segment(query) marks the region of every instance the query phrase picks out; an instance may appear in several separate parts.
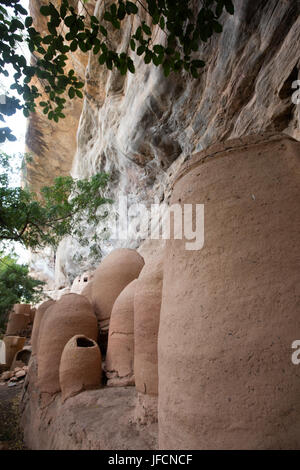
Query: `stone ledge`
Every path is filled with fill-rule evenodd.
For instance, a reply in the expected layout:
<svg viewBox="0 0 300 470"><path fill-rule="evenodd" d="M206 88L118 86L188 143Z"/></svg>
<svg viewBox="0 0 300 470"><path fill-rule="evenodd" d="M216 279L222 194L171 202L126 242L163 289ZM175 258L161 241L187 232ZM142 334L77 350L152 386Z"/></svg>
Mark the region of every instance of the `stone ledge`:
<svg viewBox="0 0 300 470"><path fill-rule="evenodd" d="M62 404L61 394L57 394L49 405L41 408L41 397L36 384L36 361L31 359L28 376L24 385L21 407L22 417L22 424L24 431L24 439L27 447L34 450L151 450L157 448L157 423L141 425L136 418L137 393L134 387L122 387L110 388L106 387L96 390L86 391L68 399Z"/></svg>

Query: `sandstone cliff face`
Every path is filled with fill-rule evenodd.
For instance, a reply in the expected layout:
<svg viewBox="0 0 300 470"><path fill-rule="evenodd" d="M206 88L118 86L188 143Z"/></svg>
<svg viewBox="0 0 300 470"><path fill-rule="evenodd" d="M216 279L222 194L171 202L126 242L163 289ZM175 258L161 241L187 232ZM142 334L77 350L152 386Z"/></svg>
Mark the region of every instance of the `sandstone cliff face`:
<svg viewBox="0 0 300 470"><path fill-rule="evenodd" d="M54 178L61 175L68 175L72 166L72 162L76 149L76 134L82 108L82 100L78 99L73 99L72 101L68 99L65 111L66 119L63 119L57 124L53 121L48 120L48 117L43 114L43 108L37 106L37 112L31 115L28 121L26 140L27 151L32 154L33 160L27 164L26 173L27 182L33 190L38 192L44 186L52 183ZM50 2L44 0L30 0L29 4L30 12L34 20L34 26L43 36L49 34L47 27L47 18L40 14L40 7ZM88 57L80 51L69 54L68 70L74 69L78 77L84 80L86 66L88 61ZM37 101L43 101L46 97L43 84L40 80L36 79L34 84L36 85L43 96ZM91 1L89 9L93 11L95 2ZM57 0L53 2L57 7L61 4L61 0ZM33 63L36 59L32 57ZM78 4L77 0L74 4Z"/></svg>
<svg viewBox="0 0 300 470"><path fill-rule="evenodd" d="M26 139L26 151L30 153L32 159L26 164L25 183L38 194L43 186L51 185L56 177L70 174L73 158L76 151L76 136L83 103L78 97L70 101L66 95L67 100L64 112L66 119L61 119L58 124L49 120L43 113L43 108L37 106L36 113L30 115L27 126ZM46 249L41 252L31 254L31 267L33 276L48 283L46 287L49 291L66 285L66 276L62 274L62 282L55 278L55 256L51 249ZM29 9L34 21L33 26L43 35L48 35L47 18L40 14L40 7L48 2L48 0L29 0ZM74 69L78 77L84 81L85 77L85 71L88 61L88 55L78 51L69 54L68 69ZM43 83L36 78L34 83L43 96L37 101L47 101ZM90 14L94 12L95 1L91 0L87 7ZM74 7L81 8L82 15L86 14L79 1L73 1ZM57 7L61 4L61 0L56 0L52 3ZM36 58L32 57L33 63Z"/></svg>
<svg viewBox="0 0 300 470"><path fill-rule="evenodd" d="M169 186L185 158L190 154L219 141L263 131L282 131L300 139L299 108L292 101L292 82L299 78L300 58L300 29L299 2L270 0L246 0L242 2L235 2L236 12L234 16L223 15L224 32L202 46L200 55L206 62L206 66L199 80L192 79L184 74L164 78L160 68L146 66L140 58L134 57L137 74L121 77L117 71L110 72L100 66L93 54L89 58L86 73L85 97L82 110L80 102L68 105L67 120L61 125L51 124L38 114L29 123L28 140L38 158L30 169L28 179L35 188L45 181L45 173L67 173L72 165L72 175L78 178L91 175L98 171L108 171L112 177L110 188L112 196L116 197L120 192L131 195L133 201L150 200L155 194L162 201L167 201L169 196ZM58 252L56 274L60 284L67 282L67 277L77 275L76 266L72 261L74 245L67 240ZM121 32L115 33L114 39L120 51L128 49L129 33L134 26L129 18ZM70 61L76 61L78 74L84 74L84 58L71 57ZM102 1L96 1L95 13L100 19L103 12ZM157 41L164 41L158 29L155 33ZM76 147L75 132L81 111ZM37 23L40 18L35 14Z"/></svg>

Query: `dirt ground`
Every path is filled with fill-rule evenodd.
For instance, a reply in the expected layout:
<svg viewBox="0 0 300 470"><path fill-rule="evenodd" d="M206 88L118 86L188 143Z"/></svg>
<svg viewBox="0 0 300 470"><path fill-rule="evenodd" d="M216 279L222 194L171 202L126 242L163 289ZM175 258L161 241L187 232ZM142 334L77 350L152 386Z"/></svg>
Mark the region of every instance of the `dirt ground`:
<svg viewBox="0 0 300 470"><path fill-rule="evenodd" d="M19 402L22 389L22 383L10 388L5 385L0 385L0 450L24 450L23 437L19 422Z"/></svg>

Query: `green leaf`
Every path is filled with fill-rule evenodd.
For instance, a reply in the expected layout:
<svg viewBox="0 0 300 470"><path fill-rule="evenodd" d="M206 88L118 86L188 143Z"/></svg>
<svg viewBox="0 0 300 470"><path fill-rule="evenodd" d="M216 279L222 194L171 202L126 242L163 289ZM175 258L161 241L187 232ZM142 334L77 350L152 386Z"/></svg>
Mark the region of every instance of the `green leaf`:
<svg viewBox="0 0 300 470"><path fill-rule="evenodd" d="M107 33L108 35L106 28L101 25L100 26L100 30L102 34L106 37L107 37Z"/></svg>
<svg viewBox="0 0 300 470"><path fill-rule="evenodd" d="M49 6L45 5L46 6L41 6L40 11L40 13L44 16L50 16L51 12L51 8Z"/></svg>
<svg viewBox="0 0 300 470"><path fill-rule="evenodd" d="M49 32L55 36L57 35L57 31L56 28L53 23L49 22L47 24Z"/></svg>
<svg viewBox="0 0 300 470"><path fill-rule="evenodd" d="M145 64L149 64L150 63L152 58L152 54L148 52L147 52L144 58L144 60Z"/></svg>
<svg viewBox="0 0 300 470"><path fill-rule="evenodd" d="M75 96L75 89L72 87L70 87L68 93L70 99L73 99Z"/></svg>
<svg viewBox="0 0 300 470"><path fill-rule="evenodd" d="M144 53L145 50L145 46L142 45L138 47L137 50L137 55L140 56Z"/></svg>
<svg viewBox="0 0 300 470"><path fill-rule="evenodd" d="M153 53L152 60L155 66L159 66L162 62L163 58L163 56L158 56L154 54Z"/></svg>
<svg viewBox="0 0 300 470"><path fill-rule="evenodd" d="M78 89L80 89L84 87L84 83L83 82L79 82L75 84L75 87Z"/></svg>
<svg viewBox="0 0 300 470"><path fill-rule="evenodd" d="M128 58L127 65L129 71L134 74L135 72L135 67L133 62L131 58Z"/></svg>
<svg viewBox="0 0 300 470"><path fill-rule="evenodd" d="M7 135L7 139L12 142L16 141L17 139L13 134L9 133ZM29 111L28 114L29 116Z"/></svg>
<svg viewBox="0 0 300 470"><path fill-rule="evenodd" d="M137 40L140 40L142 37L142 30L141 26L139 26L136 31L135 36Z"/></svg>
<svg viewBox="0 0 300 470"><path fill-rule="evenodd" d="M127 1L126 4L126 10L128 14L136 14L138 13L138 9L136 5L132 2L131 1Z"/></svg>
<svg viewBox="0 0 300 470"><path fill-rule="evenodd" d="M151 36L151 30L147 24L143 22L142 27L143 30L147 35Z"/></svg>
<svg viewBox="0 0 300 470"><path fill-rule="evenodd" d="M116 19L113 18L112 23L112 24L114 27L114 28L119 30L121 25L120 26L120 21Z"/></svg>
<svg viewBox="0 0 300 470"><path fill-rule="evenodd" d="M119 68L121 75L126 75L127 71L127 64L128 63L125 62L121 63L121 64Z"/></svg>
<svg viewBox="0 0 300 470"><path fill-rule="evenodd" d="M199 78L198 72L196 68L192 66L191 69L191 73L194 78Z"/></svg>
<svg viewBox="0 0 300 470"><path fill-rule="evenodd" d="M133 38L132 40L131 38L130 42L130 46L133 51L135 51L136 47L136 44Z"/></svg>
<svg viewBox="0 0 300 470"><path fill-rule="evenodd" d="M160 19L160 14L158 10L156 11L155 11L152 17L153 26L154 25L155 25L159 23Z"/></svg>
<svg viewBox="0 0 300 470"><path fill-rule="evenodd" d="M102 65L106 62L106 53L104 53L100 55L98 59L99 64Z"/></svg>
<svg viewBox="0 0 300 470"><path fill-rule="evenodd" d="M24 30L24 26L22 22L17 19L14 18L14 20L13 18L10 24L10 30L13 32L17 30L18 29Z"/></svg>
<svg viewBox="0 0 300 470"><path fill-rule="evenodd" d="M112 21L112 16L109 12L105 12L104 16L103 17L105 21L113 22Z"/></svg>
<svg viewBox="0 0 300 470"><path fill-rule="evenodd" d="M106 65L109 70L112 70L113 65L112 60L111 58L107 58L106 61Z"/></svg>
<svg viewBox="0 0 300 470"><path fill-rule="evenodd" d="M48 35L43 38L43 43L46 44L50 44L54 38L53 35Z"/></svg>
<svg viewBox="0 0 300 470"><path fill-rule="evenodd" d="M60 15L62 19L64 19L67 13L67 8L65 4L62 4L60 8Z"/></svg>
<svg viewBox="0 0 300 470"><path fill-rule="evenodd" d="M24 9L21 5L17 4L16 3L15 8L19 13L23 15L27 15L28 13L25 8Z"/></svg>
<svg viewBox="0 0 300 470"><path fill-rule="evenodd" d="M94 47L93 52L96 56L100 51L101 47L101 45L100 40Z"/></svg>
<svg viewBox="0 0 300 470"><path fill-rule="evenodd" d="M71 43L70 46L70 50L73 52L77 50L78 44L77 40L74 39Z"/></svg>
<svg viewBox="0 0 300 470"><path fill-rule="evenodd" d="M33 22L33 21L32 17L27 17L25 20L25 27L28 28L31 26L32 26Z"/></svg>
<svg viewBox="0 0 300 470"><path fill-rule="evenodd" d="M119 1L119 6L117 14L117 16L119 20L123 20L126 15L126 11L124 3L120 3Z"/></svg>
<svg viewBox="0 0 300 470"><path fill-rule="evenodd" d="M83 51L81 52L87 52L88 49L87 48L86 44L82 41L81 41L77 44L79 44L79 48Z"/></svg>
<svg viewBox="0 0 300 470"><path fill-rule="evenodd" d="M110 9L112 17L116 17L117 13L117 8L116 4L113 3L110 7Z"/></svg>
<svg viewBox="0 0 300 470"><path fill-rule="evenodd" d="M163 69L165 77L168 77L169 75L171 70L170 65L168 62L165 62L163 65Z"/></svg>
<svg viewBox="0 0 300 470"><path fill-rule="evenodd" d="M66 25L66 26L70 27L71 26L75 23L76 19L76 16L72 15L69 16L64 19L64 21Z"/></svg>
<svg viewBox="0 0 300 470"><path fill-rule="evenodd" d="M164 52L164 47L161 45L154 45L153 50L156 54L163 54Z"/></svg>

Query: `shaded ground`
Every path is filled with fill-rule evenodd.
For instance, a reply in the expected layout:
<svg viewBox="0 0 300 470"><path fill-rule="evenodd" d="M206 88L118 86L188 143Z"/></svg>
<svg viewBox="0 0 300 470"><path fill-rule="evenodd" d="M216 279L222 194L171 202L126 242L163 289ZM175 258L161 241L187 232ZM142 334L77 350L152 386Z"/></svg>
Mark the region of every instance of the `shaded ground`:
<svg viewBox="0 0 300 470"><path fill-rule="evenodd" d="M10 388L5 385L0 385L0 450L20 450L25 449L23 442L23 436L19 422L20 417L19 412L19 402L23 384L18 385Z"/></svg>

